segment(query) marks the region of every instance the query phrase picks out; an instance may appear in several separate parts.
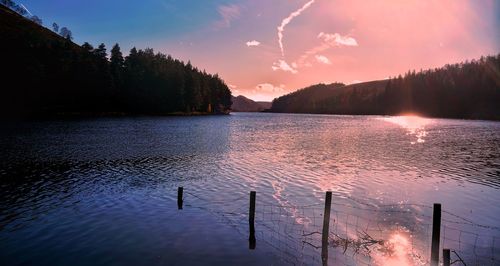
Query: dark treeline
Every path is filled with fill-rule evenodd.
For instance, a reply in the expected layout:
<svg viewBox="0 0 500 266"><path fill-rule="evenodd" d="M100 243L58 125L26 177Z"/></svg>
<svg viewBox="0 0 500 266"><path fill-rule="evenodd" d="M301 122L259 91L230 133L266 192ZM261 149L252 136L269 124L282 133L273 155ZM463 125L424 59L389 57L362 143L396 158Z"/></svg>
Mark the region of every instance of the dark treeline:
<svg viewBox="0 0 500 266"><path fill-rule="evenodd" d="M279 112L302 113L320 113L326 108L325 104L321 102L326 98L331 97L334 90L346 86L342 83L333 83L328 85L322 84L313 85L296 91L292 93L282 96L273 100L270 112Z"/></svg>
<svg viewBox="0 0 500 266"><path fill-rule="evenodd" d="M417 72L413 71L388 80L374 81L344 86L338 83L327 85L321 84L312 86L278 98L274 100L270 111L274 112L321 113L330 114L369 114L392 115L407 113L416 113L424 116L433 117L500 120L500 55L483 57L478 60L445 66L441 68Z"/></svg>
<svg viewBox="0 0 500 266"><path fill-rule="evenodd" d="M0 5L0 35L2 39L0 45L2 70L1 74L2 84L1 95L2 116L40 116L56 114L81 113L121 113L144 114L193 113L226 113L231 105L231 94L223 79L199 70L191 65L160 53L154 53L152 49L138 50L134 47L125 58L117 44L112 48L109 55L104 44L94 47L87 43L81 46L75 44L68 38L64 38L28 20Z"/></svg>

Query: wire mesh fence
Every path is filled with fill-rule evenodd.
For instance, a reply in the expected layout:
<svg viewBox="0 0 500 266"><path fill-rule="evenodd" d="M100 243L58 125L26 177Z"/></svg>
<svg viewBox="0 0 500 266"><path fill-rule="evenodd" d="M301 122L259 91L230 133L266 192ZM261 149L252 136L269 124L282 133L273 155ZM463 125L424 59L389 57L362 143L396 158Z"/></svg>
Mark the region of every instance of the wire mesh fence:
<svg viewBox="0 0 500 266"><path fill-rule="evenodd" d="M196 208L211 214L224 224L233 227L242 237L249 238L249 249L258 248L260 242L273 250L286 265L325 265L329 263L333 265L427 265L432 264L430 260L433 224L433 206L405 203L381 205L370 204L356 198L337 196L332 199L327 234L324 238L325 218L325 202L306 205L293 204L288 201L271 201L256 197L254 214L252 218L249 196L212 200L185 190L181 200L185 207ZM443 210L441 220L439 244L440 249L450 249L450 265L500 265L500 239L500 228L477 224L468 219ZM250 222L253 217L256 243L252 243ZM447 265L441 254L439 264Z"/></svg>
<svg viewBox="0 0 500 266"><path fill-rule="evenodd" d="M451 260L454 265L500 265L500 244L499 238L500 227L482 225L474 223L468 219L455 215L455 214L443 211L441 245L445 248L451 250Z"/></svg>

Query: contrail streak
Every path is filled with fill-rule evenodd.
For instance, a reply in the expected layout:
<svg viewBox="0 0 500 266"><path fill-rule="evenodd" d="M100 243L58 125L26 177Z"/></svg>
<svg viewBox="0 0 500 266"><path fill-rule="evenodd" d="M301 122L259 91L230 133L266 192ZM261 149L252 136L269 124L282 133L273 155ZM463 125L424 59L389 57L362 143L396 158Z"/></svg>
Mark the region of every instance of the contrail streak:
<svg viewBox="0 0 500 266"><path fill-rule="evenodd" d="M285 28L293 19L294 18L298 16L315 2L315 0L311 0L299 9L293 12L286 18L282 21L280 26L277 27L278 33L278 39L281 52L281 53L284 58L284 53L283 42L282 42L284 34L284 30Z"/></svg>
<svg viewBox="0 0 500 266"><path fill-rule="evenodd" d="M30 16L34 16L33 15L21 2L20 6L29 13Z"/></svg>

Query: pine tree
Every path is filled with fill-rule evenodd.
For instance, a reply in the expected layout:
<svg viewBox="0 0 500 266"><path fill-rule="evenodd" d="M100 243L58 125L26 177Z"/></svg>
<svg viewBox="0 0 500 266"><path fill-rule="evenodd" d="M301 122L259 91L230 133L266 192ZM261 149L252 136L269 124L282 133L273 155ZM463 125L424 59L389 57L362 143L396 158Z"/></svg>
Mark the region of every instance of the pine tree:
<svg viewBox="0 0 500 266"><path fill-rule="evenodd" d="M124 59L119 46L117 42L113 47L111 51L110 62L110 70L113 80L113 82L115 89L119 90L123 85L123 77Z"/></svg>
<svg viewBox="0 0 500 266"><path fill-rule="evenodd" d="M101 43L93 52L97 57L103 60L107 60L107 51L104 43Z"/></svg>

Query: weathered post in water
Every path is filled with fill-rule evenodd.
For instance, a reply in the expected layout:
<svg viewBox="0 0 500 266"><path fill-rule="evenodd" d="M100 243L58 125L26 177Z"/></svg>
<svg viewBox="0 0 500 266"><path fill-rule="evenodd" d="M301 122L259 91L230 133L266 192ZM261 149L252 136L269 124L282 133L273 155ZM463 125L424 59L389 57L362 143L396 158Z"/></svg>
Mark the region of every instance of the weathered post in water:
<svg viewBox="0 0 500 266"><path fill-rule="evenodd" d="M443 266L450 266L451 264L451 262L450 249L443 249Z"/></svg>
<svg viewBox="0 0 500 266"><path fill-rule="evenodd" d="M178 196L177 198L178 208L180 211L183 207L183 187L178 187Z"/></svg>
<svg viewBox="0 0 500 266"><path fill-rule="evenodd" d="M439 262L439 255L440 251L439 246L440 242L440 238L441 216L441 204L435 203L433 209L433 218L432 235L431 256L431 266L438 266Z"/></svg>
<svg viewBox="0 0 500 266"><path fill-rule="evenodd" d="M250 194L250 198L249 217L249 234L250 232L249 239L249 249L255 249L256 245L255 230L255 224L254 226L255 218L255 212L256 196L256 192L251 190Z"/></svg>
<svg viewBox="0 0 500 266"><path fill-rule="evenodd" d="M328 261L328 247L329 231L329 227L331 208L332 192L330 191L326 191L325 201L324 218L323 222L322 241L322 259L323 265L327 265Z"/></svg>

